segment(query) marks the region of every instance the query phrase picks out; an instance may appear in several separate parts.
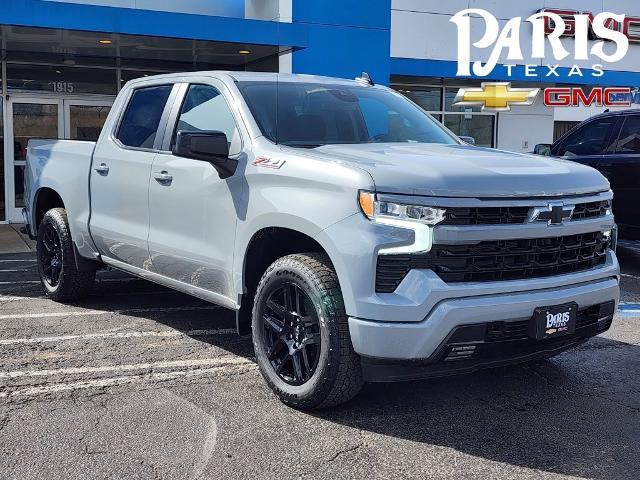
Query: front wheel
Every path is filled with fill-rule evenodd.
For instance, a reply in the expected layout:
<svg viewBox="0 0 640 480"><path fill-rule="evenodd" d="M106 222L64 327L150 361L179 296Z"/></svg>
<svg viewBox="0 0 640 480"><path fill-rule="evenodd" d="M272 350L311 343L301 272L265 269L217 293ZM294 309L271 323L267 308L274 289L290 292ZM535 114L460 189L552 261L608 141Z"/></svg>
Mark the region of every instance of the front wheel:
<svg viewBox="0 0 640 480"><path fill-rule="evenodd" d="M48 211L45 215L38 229L37 242L37 266L42 285L48 297L55 301L62 302L69 302L79 300L88 296L93 286L95 278L95 271L81 271L76 267L73 244L65 209L57 208Z"/></svg>
<svg viewBox="0 0 640 480"><path fill-rule="evenodd" d="M350 400L359 392L363 383L359 356L353 350L342 296L336 273L326 255L315 253L289 255L279 259L267 269L257 288L252 317L253 342L258 364L262 374L270 387L284 403L296 408L305 409L327 408Z"/></svg>

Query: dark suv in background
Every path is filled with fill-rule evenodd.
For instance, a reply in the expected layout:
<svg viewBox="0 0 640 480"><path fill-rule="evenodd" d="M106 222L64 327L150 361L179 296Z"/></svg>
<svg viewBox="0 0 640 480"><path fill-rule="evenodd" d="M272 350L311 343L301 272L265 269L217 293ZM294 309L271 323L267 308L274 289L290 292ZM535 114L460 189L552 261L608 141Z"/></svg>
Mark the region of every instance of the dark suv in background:
<svg viewBox="0 0 640 480"><path fill-rule="evenodd" d="M619 228L619 238L627 240L640 240L640 218L638 206L640 202L640 110L623 110L625 111L608 112L592 117L576 126L552 145L540 144L536 146L535 153L542 155L550 155L589 165L600 171L609 181L614 194L613 207L615 218Z"/></svg>

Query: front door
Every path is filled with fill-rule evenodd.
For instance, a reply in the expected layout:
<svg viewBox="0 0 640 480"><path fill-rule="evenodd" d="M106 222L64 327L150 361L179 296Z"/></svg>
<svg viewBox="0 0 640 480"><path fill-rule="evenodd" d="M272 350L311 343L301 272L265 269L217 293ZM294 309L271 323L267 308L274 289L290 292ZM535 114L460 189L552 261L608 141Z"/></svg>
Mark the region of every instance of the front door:
<svg viewBox="0 0 640 480"><path fill-rule="evenodd" d="M236 226L243 193L243 178L241 172L223 180L209 162L175 156L170 152L176 130L195 132L215 130L224 132L228 138L230 155L240 155L242 145L238 129L232 113L223 95L221 85L192 84L187 89L184 101L175 103L180 109L174 132L166 139L165 152L158 155L154 161L149 190L150 224L149 233L149 247L154 271L167 277L219 295L218 301L223 304L234 305L232 275L233 257L230 253L235 242Z"/></svg>
<svg viewBox="0 0 640 480"><path fill-rule="evenodd" d="M5 201L0 210L5 211L0 221L19 222L23 221L21 211L24 206L24 171L26 163L27 144L30 139L37 138L51 139L96 140L112 104L111 100L64 99L60 98L39 97L12 97L7 104L7 137L9 141L5 142L4 161L4 174Z"/></svg>

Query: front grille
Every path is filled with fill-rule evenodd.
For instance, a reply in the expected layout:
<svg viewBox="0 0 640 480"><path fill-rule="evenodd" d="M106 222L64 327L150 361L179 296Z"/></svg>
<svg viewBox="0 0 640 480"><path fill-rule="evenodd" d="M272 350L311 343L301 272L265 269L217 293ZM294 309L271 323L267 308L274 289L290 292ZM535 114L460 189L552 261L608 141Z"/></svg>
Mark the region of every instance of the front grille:
<svg viewBox="0 0 640 480"><path fill-rule="evenodd" d="M602 201L592 202L580 204L576 205L572 216L572 220L580 220L592 218L595 218L606 215L607 210L611 209L611 200L604 200Z"/></svg>
<svg viewBox="0 0 640 480"><path fill-rule="evenodd" d="M458 207L446 208L445 219L438 225L451 225L455 226L474 225L491 225L522 224L526 223L530 211L530 207L525 206L523 207ZM603 200L594 202L580 203L576 204L572 218L572 220L581 220L598 217L606 215L607 210L611 208L611 200Z"/></svg>
<svg viewBox="0 0 640 480"><path fill-rule="evenodd" d="M411 269L431 269L446 283L498 281L545 277L576 272L589 269L605 263L609 239L600 232L593 232L584 234L547 238L486 241L471 245L434 245L429 253L400 255L380 255L377 260L376 277L376 292L393 292Z"/></svg>
<svg viewBox="0 0 640 480"><path fill-rule="evenodd" d="M488 225L511 224L520 224L525 223L530 209L529 207L486 207L464 208L455 207L446 209L445 218L439 225Z"/></svg>

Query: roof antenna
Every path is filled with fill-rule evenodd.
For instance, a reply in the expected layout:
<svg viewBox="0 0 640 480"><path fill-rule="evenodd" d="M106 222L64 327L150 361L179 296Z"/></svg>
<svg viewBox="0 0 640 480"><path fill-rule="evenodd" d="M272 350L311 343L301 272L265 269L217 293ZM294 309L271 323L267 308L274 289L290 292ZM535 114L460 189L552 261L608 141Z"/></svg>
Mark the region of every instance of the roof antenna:
<svg viewBox="0 0 640 480"><path fill-rule="evenodd" d="M371 86L375 85L373 81L368 73L363 71L360 77L356 77L355 80L361 82L361 83L365 83Z"/></svg>

